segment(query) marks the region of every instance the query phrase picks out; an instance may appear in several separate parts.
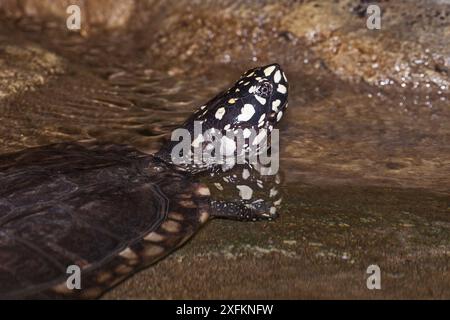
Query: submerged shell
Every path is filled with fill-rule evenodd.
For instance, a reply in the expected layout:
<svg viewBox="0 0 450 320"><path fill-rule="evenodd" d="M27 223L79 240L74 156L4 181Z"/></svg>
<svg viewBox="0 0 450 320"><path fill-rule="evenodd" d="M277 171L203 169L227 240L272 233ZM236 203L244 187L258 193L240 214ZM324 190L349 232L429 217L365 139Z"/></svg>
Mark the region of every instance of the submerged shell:
<svg viewBox="0 0 450 320"><path fill-rule="evenodd" d="M90 298L96 297L137 270L153 263L186 241L209 216L209 198L202 188L185 175L177 172L155 158L141 153L129 147L116 145L95 145L75 143L66 143L30 149L17 153L0 156L0 298L47 298L59 296ZM68 289L66 282L70 274L66 273L69 265L78 265L81 269L81 289Z"/></svg>

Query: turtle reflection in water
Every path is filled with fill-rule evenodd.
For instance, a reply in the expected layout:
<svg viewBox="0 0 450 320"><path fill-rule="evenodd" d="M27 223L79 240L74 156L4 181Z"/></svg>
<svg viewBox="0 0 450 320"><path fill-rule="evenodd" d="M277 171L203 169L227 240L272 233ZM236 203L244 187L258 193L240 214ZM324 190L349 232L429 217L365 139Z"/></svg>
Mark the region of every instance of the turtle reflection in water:
<svg viewBox="0 0 450 320"><path fill-rule="evenodd" d="M277 176L259 176L253 165L236 165L227 171L218 173L215 165L202 168L173 165L170 154L175 143L170 141L155 155L144 154L128 146L108 144L78 143L64 143L28 149L20 152L0 156L0 298L95 298L136 271L152 264L183 244L211 217L222 217L240 220L274 219L280 201L276 190ZM277 63L247 71L231 88L215 97L190 117L181 127L192 133L195 121L202 121L204 129L233 130L264 129L270 132L280 119L287 105L288 85L285 75ZM77 265L81 272L81 290L69 289L67 285L67 267ZM240 195L229 199L223 197L225 188L237 190ZM208 142L200 141L201 148L208 148ZM258 199L262 191L268 194L264 199ZM208 182L199 182L203 176Z"/></svg>

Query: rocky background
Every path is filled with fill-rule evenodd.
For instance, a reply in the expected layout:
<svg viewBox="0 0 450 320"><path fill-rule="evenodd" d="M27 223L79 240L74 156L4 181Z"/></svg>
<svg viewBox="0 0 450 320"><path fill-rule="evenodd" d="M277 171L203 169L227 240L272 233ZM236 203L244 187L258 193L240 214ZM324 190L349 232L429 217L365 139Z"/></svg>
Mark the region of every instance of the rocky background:
<svg viewBox="0 0 450 320"><path fill-rule="evenodd" d="M165 60L170 60L170 67L200 64L206 59L213 57L217 63L229 63L250 57L255 61L267 59L283 50L304 50L303 44L333 72L343 79L381 85L394 81L416 87L428 83L448 87L450 60L450 21L449 2L444 0L390 1L225 1L187 1L167 2L148 0L141 1L131 0L118 1L108 0L41 1L37 0L3 0L0 7L6 17L20 19L24 17L43 18L64 22L68 15L65 10L69 4L78 4L82 10L83 23L81 33L87 37L93 36L106 30L133 33L144 33L148 30L157 31L146 35L146 41L153 44L146 49L151 57L163 56ZM382 29L378 31L365 29L367 5L378 2L382 7ZM283 63L303 61L304 52L298 52L297 56L288 55Z"/></svg>

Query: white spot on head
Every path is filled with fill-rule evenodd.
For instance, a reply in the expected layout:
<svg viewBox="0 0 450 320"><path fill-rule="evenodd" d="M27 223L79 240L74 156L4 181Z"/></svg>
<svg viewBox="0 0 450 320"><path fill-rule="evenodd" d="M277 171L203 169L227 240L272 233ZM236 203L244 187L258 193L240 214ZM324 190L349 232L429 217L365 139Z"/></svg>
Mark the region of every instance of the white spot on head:
<svg viewBox="0 0 450 320"><path fill-rule="evenodd" d="M250 137L251 134L251 130L247 128L246 127L243 131L243 135L245 139L246 137L246 139Z"/></svg>
<svg viewBox="0 0 450 320"><path fill-rule="evenodd" d="M261 115L258 121L258 122L262 122L263 121L265 117L265 113Z"/></svg>
<svg viewBox="0 0 450 320"><path fill-rule="evenodd" d="M222 165L222 169L224 172L229 170L234 167L235 163L236 163L235 159L232 155L231 157L226 157Z"/></svg>
<svg viewBox="0 0 450 320"><path fill-rule="evenodd" d="M265 76L268 76L275 70L276 66L270 66L266 68L265 67L264 72Z"/></svg>
<svg viewBox="0 0 450 320"><path fill-rule="evenodd" d="M245 168L246 169L243 169L242 173L242 177L245 181L250 175L250 174L249 170Z"/></svg>
<svg viewBox="0 0 450 320"><path fill-rule="evenodd" d="M283 113L282 111L279 111L278 115L277 113L277 117L276 121L279 122L282 117Z"/></svg>
<svg viewBox="0 0 450 320"><path fill-rule="evenodd" d="M278 111L278 107L280 106L281 102L278 98L277 100L273 101L272 104L272 110L276 112Z"/></svg>
<svg viewBox="0 0 450 320"><path fill-rule="evenodd" d="M277 70L274 76L274 79L275 83L279 83L281 79L281 74L280 70Z"/></svg>
<svg viewBox="0 0 450 320"><path fill-rule="evenodd" d="M204 141L204 138L202 134L199 134L194 140L191 145L196 148L200 146L199 145Z"/></svg>
<svg viewBox="0 0 450 320"><path fill-rule="evenodd" d="M262 129L254 139L252 143L252 145L257 145L262 141L265 139L266 135L266 130L264 129Z"/></svg>
<svg viewBox="0 0 450 320"><path fill-rule="evenodd" d="M283 94L285 94L287 91L287 89L284 85L280 84L279 84L277 88L277 91Z"/></svg>
<svg viewBox="0 0 450 320"><path fill-rule="evenodd" d="M247 121L251 119L255 112L253 105L249 104L245 104L243 108L241 109L241 113L237 118L238 121Z"/></svg>
<svg viewBox="0 0 450 320"><path fill-rule="evenodd" d="M229 105L230 104L234 104L236 101L236 99L232 98L228 100Z"/></svg>
<svg viewBox="0 0 450 320"><path fill-rule="evenodd" d="M266 101L266 99L257 95L254 97L263 105L265 105Z"/></svg>
<svg viewBox="0 0 450 320"><path fill-rule="evenodd" d="M249 93L251 93L251 94L255 92L256 90L256 86L251 86L249 89Z"/></svg>
<svg viewBox="0 0 450 320"><path fill-rule="evenodd" d="M225 109L226 108L222 107L218 109L215 114L215 118L219 120L221 120L223 116L225 113Z"/></svg>
<svg viewBox="0 0 450 320"><path fill-rule="evenodd" d="M236 146L235 141L231 139L226 136L225 136L221 138L221 155L229 156L234 154L235 149L236 151Z"/></svg>
<svg viewBox="0 0 450 320"><path fill-rule="evenodd" d="M253 194L253 190L248 186L244 185L237 185L237 189L239 189L239 196L244 200L249 200L251 199Z"/></svg>

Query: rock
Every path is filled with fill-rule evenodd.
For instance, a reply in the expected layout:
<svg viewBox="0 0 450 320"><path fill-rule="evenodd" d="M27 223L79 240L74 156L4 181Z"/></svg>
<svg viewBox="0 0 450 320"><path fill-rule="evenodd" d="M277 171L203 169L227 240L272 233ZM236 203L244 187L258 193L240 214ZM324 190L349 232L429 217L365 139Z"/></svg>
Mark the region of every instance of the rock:
<svg viewBox="0 0 450 320"><path fill-rule="evenodd" d="M449 88L450 52L450 4L445 1L430 1L426 0L377 3L381 10L381 30L369 30L366 26L366 11L368 4L364 1L347 0L336 2L329 1L285 2L274 1L238 3L226 0L215 3L182 0L169 3L162 1L148 0L138 1L134 0L116 1L110 0L72 1L64 0L45 2L34 0L21 1L19 6L16 0L3 0L0 9L9 16L32 16L40 18L55 17L61 20L67 17L66 9L69 4L79 4L86 21L84 32L93 26L108 30L121 29L145 34L146 29L156 30L147 34L148 56L166 69L170 67L186 71L199 70L191 66L201 66L205 60L219 64L227 64L238 61L261 62L276 60L281 63L301 67L304 55L310 50L326 67L344 80L355 82L361 81L381 86L397 84L414 88L433 85L443 88ZM285 52L296 52L295 56Z"/></svg>
<svg viewBox="0 0 450 320"><path fill-rule="evenodd" d="M360 189L351 187L319 188L296 184L287 185L287 197L291 199L280 219L272 223L234 224L221 220L212 221L184 247L156 265L137 274L106 294L105 299L316 299L363 299L448 298L450 228L445 207L447 200L445 196L439 196L413 189L377 188ZM368 275L365 270L372 264L380 266L382 277L382 290L368 290L366 284ZM406 227L398 225L406 219L400 210L407 208L411 211L407 218L418 227ZM291 242L284 247L289 251L277 249L270 245L268 239L272 239L276 243L284 243L287 235ZM352 224L352 228L341 229L338 224L342 219ZM307 199L308 207L300 207L297 199ZM370 218L370 222L362 222L361 217ZM301 240L306 235L310 241Z"/></svg>
<svg viewBox="0 0 450 320"><path fill-rule="evenodd" d="M69 15L66 11L68 6L73 5L77 5L81 8L82 29L87 31L92 26L99 26L103 29L114 29L124 27L130 20L135 8L135 0L123 0L119 1L111 0L90 0L86 1L80 0L63 0L49 1L31 0L19 1L13 0L2 0L0 7L5 12L7 16L13 16L17 17L26 16L30 16L42 18L49 17L57 18L60 20L66 20Z"/></svg>
<svg viewBox="0 0 450 320"><path fill-rule="evenodd" d="M315 1L298 6L282 20L281 27L307 42L333 72L345 80L358 81L362 80L369 83L378 85L403 84L414 88L430 83L440 87L449 88L450 44L450 17L450 4L440 1L390 2L378 3L382 13L380 30L369 30L366 26L366 6L356 1L347 0L339 3Z"/></svg>
<svg viewBox="0 0 450 320"><path fill-rule="evenodd" d="M53 75L64 72L64 64L62 59L54 54L42 48L35 44L24 44L20 46L9 44L2 44L0 51L0 100L9 96L20 93L27 90L33 90L37 86L43 85Z"/></svg>

